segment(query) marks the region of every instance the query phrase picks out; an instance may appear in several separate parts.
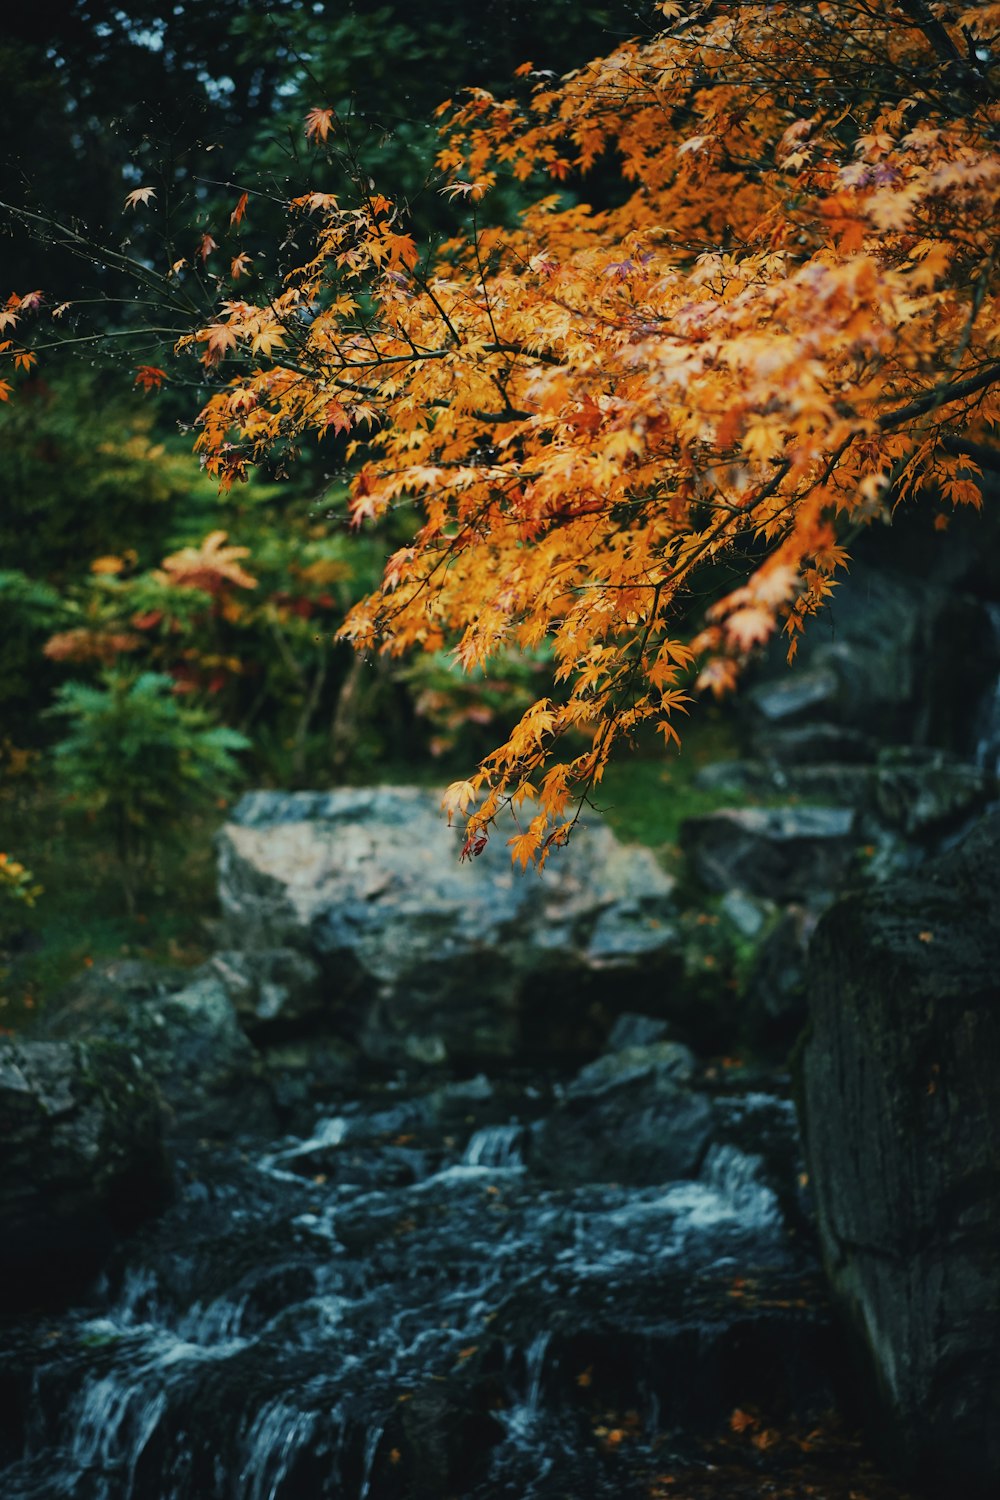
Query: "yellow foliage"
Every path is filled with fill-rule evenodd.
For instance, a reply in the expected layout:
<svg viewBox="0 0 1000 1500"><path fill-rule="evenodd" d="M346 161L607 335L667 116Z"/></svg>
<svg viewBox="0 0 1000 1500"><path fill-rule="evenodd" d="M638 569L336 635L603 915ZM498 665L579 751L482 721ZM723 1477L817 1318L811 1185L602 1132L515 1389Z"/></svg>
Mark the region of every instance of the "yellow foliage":
<svg viewBox="0 0 1000 1500"><path fill-rule="evenodd" d="M242 372L205 405L197 448L224 485L297 433L346 433L363 463L353 483L351 519L363 525L406 503L420 518L412 543L391 556L381 588L352 611L341 634L366 650L439 649L447 638L464 669L486 669L499 651L548 645L561 698L535 703L473 776L448 788L448 814L471 815L465 854L477 853L496 814L537 791L538 815L510 841L515 861L540 863L568 831L567 810L598 783L615 741L652 722L670 742L689 687L719 695L732 689L745 660L782 629L791 640L828 595L845 556L843 532L885 514L885 503L930 489L951 504L979 503L978 464L1000 416L1000 288L995 262L1000 161L993 143L1000 118L990 45L970 53L956 24L915 20L887 0L848 13L833 5L682 6L660 0L656 30L554 83L541 79L521 104L471 89L449 110L439 159L447 197L477 206L474 227L422 262L399 209L367 187L356 208L320 192L295 201L316 230L312 257L260 306L233 300L185 343L211 367L233 358ZM613 208L553 195L552 184L605 158L618 163L625 186ZM539 198L509 232L488 224L489 190L502 172L539 184ZM995 7L985 5L960 18L968 34L996 38ZM306 134L321 145L338 122L330 109L308 115ZM704 629L687 631L693 592L712 603ZM223 548L210 566L249 587Z"/></svg>

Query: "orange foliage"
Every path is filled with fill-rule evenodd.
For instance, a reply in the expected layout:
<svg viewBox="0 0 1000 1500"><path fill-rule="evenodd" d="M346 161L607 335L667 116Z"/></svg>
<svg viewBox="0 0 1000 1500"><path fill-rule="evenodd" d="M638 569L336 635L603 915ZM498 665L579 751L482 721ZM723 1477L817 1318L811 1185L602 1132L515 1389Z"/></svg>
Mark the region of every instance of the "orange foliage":
<svg viewBox="0 0 1000 1500"><path fill-rule="evenodd" d="M672 739L694 681L717 693L732 686L746 657L783 629L791 640L829 596L847 534L924 491L951 505L981 503L977 476L1000 412L996 205L1000 174L995 66L1000 5L949 8L908 0L721 5L689 2L656 6L660 28L557 82L544 77L520 103L469 90L445 124L439 165L469 227L423 263L395 205L365 185L357 207L316 192L292 205L314 227L314 253L279 293L259 302L225 301L215 321L183 343L213 369L233 361L240 373L204 407L198 449L224 484L296 433L346 432L365 459L353 486L353 520L371 521L404 504L420 518L411 545L391 559L381 588L353 609L341 633L366 651L436 650L449 642L464 668L485 668L501 650L549 648L559 696L536 703L447 803L470 820L466 854L475 854L502 806L520 813L513 858L540 863L567 832L567 812L598 783L614 741L653 721ZM489 189L502 172L548 185L510 231L488 224ZM621 172L620 202L599 209L552 189L605 157ZM322 145L336 122L331 110L313 109L305 134ZM692 624L692 597L712 599L707 619Z"/></svg>

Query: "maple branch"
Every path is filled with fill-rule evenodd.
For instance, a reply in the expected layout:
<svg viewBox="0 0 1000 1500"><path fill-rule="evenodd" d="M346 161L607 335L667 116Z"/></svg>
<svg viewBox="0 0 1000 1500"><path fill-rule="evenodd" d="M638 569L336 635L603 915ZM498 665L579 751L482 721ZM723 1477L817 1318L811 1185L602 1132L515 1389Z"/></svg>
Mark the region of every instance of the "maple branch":
<svg viewBox="0 0 1000 1500"><path fill-rule="evenodd" d="M992 96L994 92L984 71L979 65L974 47L970 46L968 57L964 56L942 21L935 17L925 0L899 0L900 8L924 35L943 67L943 77L949 86L955 86L974 96Z"/></svg>
<svg viewBox="0 0 1000 1500"><path fill-rule="evenodd" d="M180 287L164 287L164 275L155 272L135 258L104 246L98 247L78 231L49 216L0 200L0 209L5 210L18 220L31 221L63 236L62 248L91 263L97 249L109 265L115 265L148 287L154 287L168 304L189 314L197 314L200 310L193 299L173 294L180 291Z"/></svg>
<svg viewBox="0 0 1000 1500"><path fill-rule="evenodd" d="M879 418L878 425L885 432L918 417L925 415L941 406L950 404L984 389L1000 380L1000 363L990 366L965 380L951 385L940 386L900 408Z"/></svg>

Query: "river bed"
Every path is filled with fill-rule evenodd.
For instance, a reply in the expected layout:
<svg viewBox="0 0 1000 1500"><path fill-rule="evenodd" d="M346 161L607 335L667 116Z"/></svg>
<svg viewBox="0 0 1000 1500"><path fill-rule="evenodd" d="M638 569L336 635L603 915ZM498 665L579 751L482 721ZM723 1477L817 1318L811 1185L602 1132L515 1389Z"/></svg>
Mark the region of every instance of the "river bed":
<svg viewBox="0 0 1000 1500"><path fill-rule="evenodd" d="M187 1142L176 1149L176 1202L120 1250L85 1300L67 1311L45 1311L14 1319L0 1338L0 1494L7 1500L252 1500L402 1497L602 1500L676 1494L675 1475L688 1474L691 1495L717 1471L723 1493L738 1494L711 1443L742 1441L752 1471L785 1431L808 1432L831 1406L837 1353L808 1230L808 1202L796 1153L794 1110L781 1087L702 1088L712 1125L686 1176L653 1182L632 1170L589 1182L567 1167L567 1133L546 1132L554 1111L579 1124L581 1152L594 1117L573 1112L573 1084L547 1077L489 1079L479 1075L429 1086L384 1079L322 1103L309 1126L279 1137Z"/></svg>

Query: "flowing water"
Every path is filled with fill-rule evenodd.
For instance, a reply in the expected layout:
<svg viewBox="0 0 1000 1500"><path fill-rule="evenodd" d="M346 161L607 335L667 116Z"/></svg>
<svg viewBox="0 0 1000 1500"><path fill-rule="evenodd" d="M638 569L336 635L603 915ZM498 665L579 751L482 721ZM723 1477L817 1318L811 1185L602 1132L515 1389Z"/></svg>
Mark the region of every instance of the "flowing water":
<svg viewBox="0 0 1000 1500"><path fill-rule="evenodd" d="M13 1500L315 1500L319 1497L618 1497L648 1493L648 1475L693 1432L706 1430L751 1396L791 1410L821 1390L825 1316L811 1294L813 1262L797 1241L774 1169L752 1145L793 1134L790 1104L761 1093L716 1101L716 1134L691 1178L652 1185L604 1182L566 1188L539 1152L537 1122L554 1103L548 1082L500 1086L480 1077L419 1094L386 1085L328 1110L301 1136L218 1147L193 1146L177 1161L178 1201L119 1254L83 1306L17 1320L0 1335L0 1496Z"/></svg>

